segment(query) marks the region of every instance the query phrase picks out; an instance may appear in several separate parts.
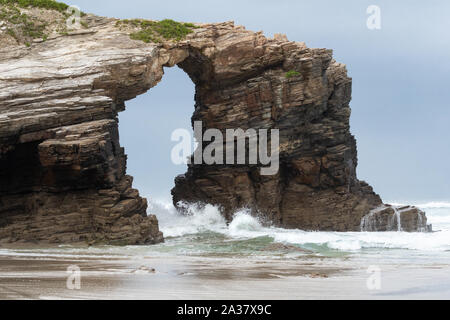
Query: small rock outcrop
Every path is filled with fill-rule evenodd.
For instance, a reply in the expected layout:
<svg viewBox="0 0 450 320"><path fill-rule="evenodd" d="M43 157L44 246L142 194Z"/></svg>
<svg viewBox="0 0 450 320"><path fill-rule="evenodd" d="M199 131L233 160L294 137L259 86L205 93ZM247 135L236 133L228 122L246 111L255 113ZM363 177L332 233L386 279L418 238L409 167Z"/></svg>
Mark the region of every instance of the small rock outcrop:
<svg viewBox="0 0 450 320"><path fill-rule="evenodd" d="M202 121L204 129L280 129L280 170L273 176L261 176L257 166L243 165L190 165L187 173L177 178L172 192L175 205L178 201L208 203L220 206L229 220L235 210L246 206L269 222L285 227L312 230L359 231L362 218L383 203L367 183L358 180L356 176L357 156L355 138L351 135L349 126L351 85L345 66L333 60L331 50L309 48L303 43L289 41L283 34L269 40L260 32L252 32L231 22L212 24L185 24L192 28L180 39L155 38L149 31L152 23L118 23L118 20L88 15L83 18L84 29L45 36L45 40L19 44L2 34L0 40L6 44L0 48L0 241L95 242L125 244L157 243L163 240L155 216L146 216L147 203L132 186L132 178L126 174L126 155L119 143L118 113L125 109L125 102L147 91L162 79L164 67L179 66L190 76L196 87L194 120ZM138 30L144 24L148 29Z"/></svg>
<svg viewBox="0 0 450 320"><path fill-rule="evenodd" d="M386 204L372 210L365 216L361 219L361 231L395 231L418 232L432 232L432 226L427 224L427 219L424 212L415 207L409 206L395 206Z"/></svg>

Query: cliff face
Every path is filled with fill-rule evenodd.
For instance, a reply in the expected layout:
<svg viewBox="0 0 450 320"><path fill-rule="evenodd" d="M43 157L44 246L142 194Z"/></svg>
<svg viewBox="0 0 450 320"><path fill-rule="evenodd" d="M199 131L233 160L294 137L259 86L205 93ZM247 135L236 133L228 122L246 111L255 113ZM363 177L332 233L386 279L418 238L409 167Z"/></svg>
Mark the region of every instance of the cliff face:
<svg viewBox="0 0 450 320"><path fill-rule="evenodd" d="M172 193L176 205L179 201L218 204L229 219L234 209L248 207L269 221L285 227L319 230L359 230L362 218L383 203L369 185L356 179L357 154L355 140L349 129L351 79L347 77L345 66L334 61L330 50L307 48L303 43L291 42L281 35L270 39L229 22L199 25L181 41L164 40L160 43L147 43L129 38L134 26L119 27L116 20L87 15L85 29L63 35L52 35L44 42L35 41L31 46L14 44L0 49L0 241L41 241L66 242L87 241L113 243L155 243L163 240L155 217L146 215L147 203L132 186L132 178L126 175L126 156L119 143L117 116L125 107L124 102L147 91L162 79L164 67L178 65L187 72L196 86L194 120L202 121L204 128L280 129L280 170L274 176L261 176L257 166L190 165L186 175L178 177ZM420 223L427 225L425 215L419 211Z"/></svg>

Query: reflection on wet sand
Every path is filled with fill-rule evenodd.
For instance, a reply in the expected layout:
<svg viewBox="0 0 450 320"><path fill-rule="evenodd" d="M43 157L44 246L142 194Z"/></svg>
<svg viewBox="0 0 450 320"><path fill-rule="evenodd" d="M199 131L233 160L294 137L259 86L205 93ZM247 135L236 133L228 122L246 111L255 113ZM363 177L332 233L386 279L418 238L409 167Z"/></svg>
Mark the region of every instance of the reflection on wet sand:
<svg viewBox="0 0 450 320"><path fill-rule="evenodd" d="M441 299L450 296L449 269L448 264L443 264L438 268L392 264L383 265L383 288L373 292L366 287L367 276L366 263L357 259L341 258L315 258L306 256L302 258L292 259L207 257L197 256L170 256L160 257L149 255L128 255L125 248L122 253L95 254L88 250L69 253L50 254L51 250L38 253L32 249L0 256L0 299L214 299L374 299L407 298L436 298ZM81 290L70 290L67 286L68 273L67 268L74 265L80 268L81 282Z"/></svg>

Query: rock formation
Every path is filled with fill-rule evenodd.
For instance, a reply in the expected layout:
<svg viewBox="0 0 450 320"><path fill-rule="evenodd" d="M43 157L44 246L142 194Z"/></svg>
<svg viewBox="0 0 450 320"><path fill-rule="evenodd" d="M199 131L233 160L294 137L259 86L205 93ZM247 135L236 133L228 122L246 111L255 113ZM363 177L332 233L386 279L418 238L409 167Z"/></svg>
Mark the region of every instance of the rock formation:
<svg viewBox="0 0 450 320"><path fill-rule="evenodd" d="M417 232L415 231L424 232L432 232L432 226L427 224L426 218L424 212L415 207L409 206L400 206L398 207L390 205L382 205L372 210L365 216L361 219L361 231L396 231Z"/></svg>
<svg viewBox="0 0 450 320"><path fill-rule="evenodd" d="M156 243L162 241L156 218L146 214L147 203L132 186L132 178L126 175L126 155L119 143L118 112L124 110L126 101L146 92L163 78L163 67L180 66L196 85L194 120L202 120L204 129L251 128L278 128L280 132L280 170L275 176L260 176L258 166L190 165L186 175L177 177L173 195L174 201L211 203L220 206L228 219L235 209L247 207L274 224L291 228L346 231L360 229L361 219L383 203L368 184L356 178L356 142L349 129L351 82L344 65L333 60L331 50L307 48L304 43L292 42L279 35L270 40L260 32L252 32L232 23L198 24L182 39L163 39L157 42L133 40L129 33L140 32L136 23L118 24L117 20L88 15L83 18L85 27L76 31L50 34L45 40L35 40L31 43L18 44L3 34L0 39L5 44L0 49L0 241L98 242L127 244ZM407 229L416 230L427 225L423 212L417 211L421 218L414 220Z"/></svg>

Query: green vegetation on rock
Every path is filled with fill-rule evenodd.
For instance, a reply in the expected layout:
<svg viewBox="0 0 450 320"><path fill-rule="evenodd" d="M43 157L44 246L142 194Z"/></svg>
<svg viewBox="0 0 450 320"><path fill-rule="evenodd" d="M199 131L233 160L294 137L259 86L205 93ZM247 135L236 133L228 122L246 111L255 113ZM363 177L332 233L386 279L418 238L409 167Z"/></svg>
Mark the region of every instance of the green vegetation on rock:
<svg viewBox="0 0 450 320"><path fill-rule="evenodd" d="M52 0L0 0L0 23L6 26L6 34L15 39L17 43L22 43L29 47L35 39L45 41L53 34L67 35L68 33L66 20L70 18L72 13L68 10L69 6L64 3ZM86 21L80 20L81 26L86 29L89 27ZM86 16L81 11L81 17Z"/></svg>
<svg viewBox="0 0 450 320"><path fill-rule="evenodd" d="M136 40L140 40L146 43L154 42L155 43L159 43L165 40L171 40L180 41L193 31L193 29L198 27L191 23L181 23L170 19L166 19L161 21L153 21L141 19L135 19L131 20L119 20L116 25L120 27L124 25L141 29L135 32L130 33L130 38Z"/></svg>
<svg viewBox="0 0 450 320"><path fill-rule="evenodd" d="M0 5L17 5L23 8L32 7L42 8L43 9L56 10L60 12L65 12L69 6L67 4L52 0L0 0Z"/></svg>
<svg viewBox="0 0 450 320"><path fill-rule="evenodd" d="M286 78L289 78L287 79L294 77L302 75L298 72L294 70L291 70L289 71L285 74Z"/></svg>
<svg viewBox="0 0 450 320"><path fill-rule="evenodd" d="M13 6L7 6L0 9L0 20L7 22L11 27L7 29L7 33L14 38L19 42L19 38L31 39L42 38L42 39L46 38L45 29L47 27L47 23L38 19L33 18L26 14L21 12L17 7ZM1 2L6 0L0 0Z"/></svg>

